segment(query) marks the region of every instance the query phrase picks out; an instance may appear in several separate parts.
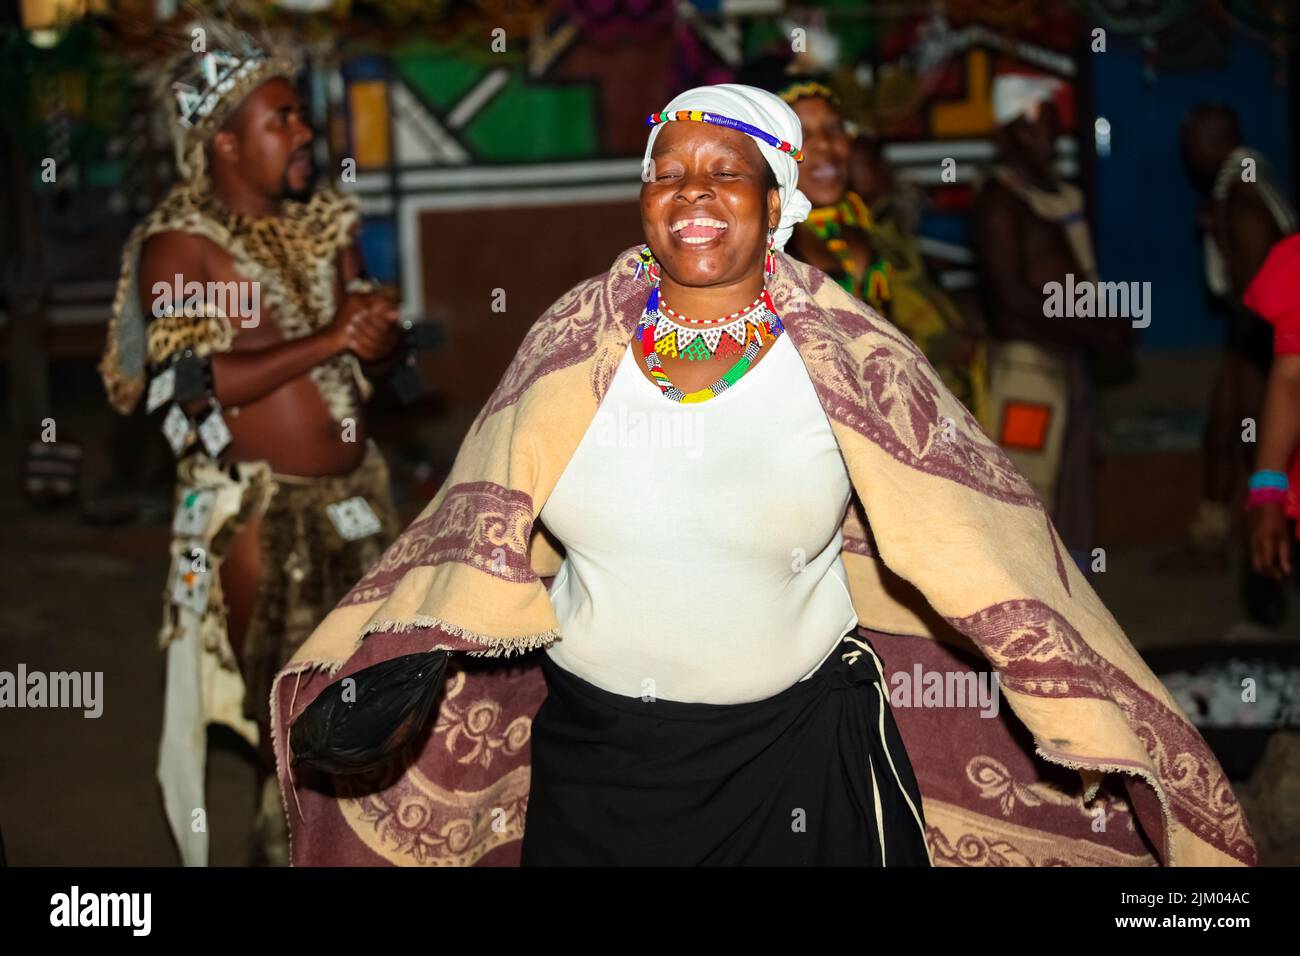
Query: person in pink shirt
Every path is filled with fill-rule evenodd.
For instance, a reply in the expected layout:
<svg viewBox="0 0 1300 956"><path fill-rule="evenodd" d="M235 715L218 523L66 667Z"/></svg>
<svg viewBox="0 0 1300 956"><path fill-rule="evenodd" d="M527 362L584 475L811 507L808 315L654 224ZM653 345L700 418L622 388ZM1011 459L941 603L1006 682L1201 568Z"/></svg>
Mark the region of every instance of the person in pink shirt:
<svg viewBox="0 0 1300 956"><path fill-rule="evenodd" d="M1255 470L1251 476L1247 501L1251 561L1256 572L1280 579L1292 574L1294 541L1300 538L1300 524L1288 525L1300 518L1300 232L1277 242L1244 292L1243 303L1274 326L1274 360L1268 381Z"/></svg>

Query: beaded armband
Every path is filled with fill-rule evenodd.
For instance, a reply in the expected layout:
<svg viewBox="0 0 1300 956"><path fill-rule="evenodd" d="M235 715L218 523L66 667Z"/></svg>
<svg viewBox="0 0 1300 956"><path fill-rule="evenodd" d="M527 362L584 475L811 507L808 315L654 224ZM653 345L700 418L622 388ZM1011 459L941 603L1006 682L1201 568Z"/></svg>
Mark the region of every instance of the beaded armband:
<svg viewBox="0 0 1300 956"><path fill-rule="evenodd" d="M178 312L172 311L151 319L146 330L147 361L153 366L164 366L174 357L187 350L204 359L216 352L229 352L233 342L233 331L229 322L216 306L206 305L201 313L194 314L188 310Z"/></svg>
<svg viewBox="0 0 1300 956"><path fill-rule="evenodd" d="M151 319L146 331L146 344L150 381L147 410L152 411L169 401L184 404L200 398L213 399L214 388L211 365L211 354L228 351L232 348L233 334L231 326L220 310L208 304L201 312L172 310Z"/></svg>

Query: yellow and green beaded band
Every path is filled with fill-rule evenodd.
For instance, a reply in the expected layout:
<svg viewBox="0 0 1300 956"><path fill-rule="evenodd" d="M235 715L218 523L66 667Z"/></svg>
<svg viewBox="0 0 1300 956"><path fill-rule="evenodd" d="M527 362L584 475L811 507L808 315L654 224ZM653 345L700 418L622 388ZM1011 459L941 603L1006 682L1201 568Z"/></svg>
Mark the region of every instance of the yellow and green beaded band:
<svg viewBox="0 0 1300 956"><path fill-rule="evenodd" d="M832 89L821 82L813 81L798 81L781 89L777 94L784 101L791 104L804 97L819 96L835 103L837 99Z"/></svg>

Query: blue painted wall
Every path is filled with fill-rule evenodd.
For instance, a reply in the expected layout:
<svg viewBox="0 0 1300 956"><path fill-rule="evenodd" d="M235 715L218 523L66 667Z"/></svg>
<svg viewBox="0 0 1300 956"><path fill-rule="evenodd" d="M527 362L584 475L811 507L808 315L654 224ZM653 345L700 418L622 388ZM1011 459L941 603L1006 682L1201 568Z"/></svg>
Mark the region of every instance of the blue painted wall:
<svg viewBox="0 0 1300 956"><path fill-rule="evenodd" d="M1106 53L1092 55L1093 97L1096 113L1110 120L1112 133L1111 155L1097 158L1095 193L1097 234L1094 238L1103 279L1152 282L1152 323L1141 332L1144 348L1165 349L1214 346L1222 341L1222 322L1212 314L1205 292L1202 247L1196 224L1197 196L1183 168L1178 149L1178 124L1187 110L1198 103L1218 99L1236 108L1248 143L1268 156L1291 196L1288 90L1274 85L1275 61L1260 45L1234 35L1228 69L1214 72L1158 73L1153 81L1146 79L1135 44L1113 44Z"/></svg>

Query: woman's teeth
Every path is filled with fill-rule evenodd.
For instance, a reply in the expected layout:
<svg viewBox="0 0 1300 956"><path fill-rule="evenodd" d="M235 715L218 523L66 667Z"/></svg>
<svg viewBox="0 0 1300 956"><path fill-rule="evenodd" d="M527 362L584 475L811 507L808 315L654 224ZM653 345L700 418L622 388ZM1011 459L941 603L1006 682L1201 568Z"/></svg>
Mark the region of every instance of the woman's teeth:
<svg viewBox="0 0 1300 956"><path fill-rule="evenodd" d="M673 224L670 228L676 237L687 244L702 244L713 240L722 235L728 227L726 223L714 219L703 217L698 217L693 219L681 220Z"/></svg>

